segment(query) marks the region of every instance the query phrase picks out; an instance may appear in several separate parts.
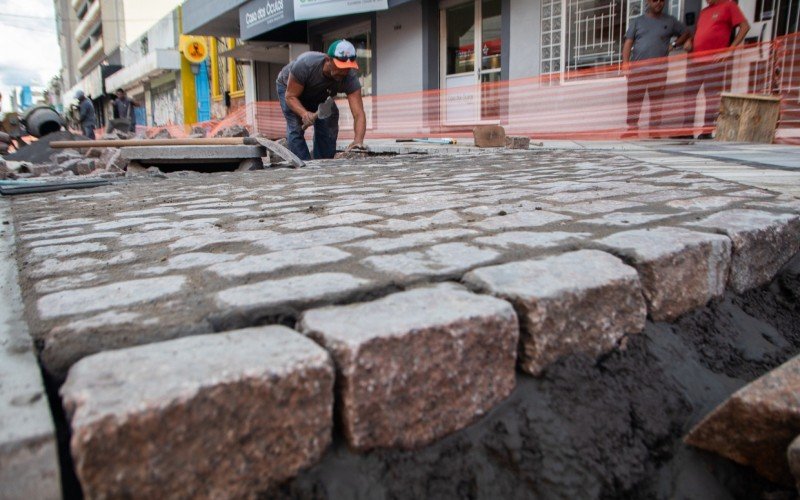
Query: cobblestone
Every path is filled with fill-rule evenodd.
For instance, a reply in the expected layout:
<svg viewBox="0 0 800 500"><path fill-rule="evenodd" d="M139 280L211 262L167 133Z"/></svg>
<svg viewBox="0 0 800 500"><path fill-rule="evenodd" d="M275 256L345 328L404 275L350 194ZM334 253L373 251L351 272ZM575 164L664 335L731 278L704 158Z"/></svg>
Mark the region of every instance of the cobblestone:
<svg viewBox="0 0 800 500"><path fill-rule="evenodd" d="M337 376L341 379L339 399L346 438L352 448L363 450L379 447L417 447L464 427L509 395L515 384L514 370L518 335L517 317L508 302L474 294L454 285L445 284L394 294L374 302L312 310L305 313L300 322L301 331L315 339L330 352L336 364Z"/></svg>
<svg viewBox="0 0 800 500"><path fill-rule="evenodd" d="M730 264L731 244L728 238L716 235L699 233L677 228L662 227L649 230L635 230L618 233L598 241L601 247L619 255L637 269L640 275L650 315L655 321L671 320L722 295L727 281Z"/></svg>
<svg viewBox="0 0 800 500"><path fill-rule="evenodd" d="M456 158L406 156L314 162L301 171L285 169L172 177L165 181L142 179L95 189L78 198L56 193L14 197L11 203L19 238L20 277L31 329L47 371L64 375L71 364L91 353L257 324L280 322L291 325L307 308L374 299L407 287L463 278L465 273L480 267L547 258L574 250L606 248L636 267L653 318L669 319L723 293L727 277L725 247L732 239L720 229L686 225L701 222L720 210L752 208L778 217L799 212L794 200L724 181L676 171L613 153L539 150L533 151L494 150ZM620 230L644 230L636 245L659 250L640 262L608 244L621 239Z"/></svg>
<svg viewBox="0 0 800 500"><path fill-rule="evenodd" d="M333 369L326 352L304 337L284 327L260 327L220 334L205 335L96 354L74 365L61 391L72 429L71 450L84 495L90 498L124 497L134 491L145 497L246 497L289 478L321 457L331 440L333 412Z"/></svg>
<svg viewBox="0 0 800 500"><path fill-rule="evenodd" d="M686 225L715 230L727 235L732 241L733 247L730 280L731 288L738 293L768 283L782 266L796 253L800 250L800 217L788 214L775 215L767 212L752 210L729 210L712 215L702 220Z"/></svg>
<svg viewBox="0 0 800 500"><path fill-rule="evenodd" d="M646 309L637 272L612 255L594 250L583 250L537 260L530 260L477 269L464 276L465 283L476 290L489 293L512 302L519 315L521 325L520 354L520 367L528 373L538 375L559 358L579 351L595 357L612 350L625 333L639 333L645 327Z"/></svg>

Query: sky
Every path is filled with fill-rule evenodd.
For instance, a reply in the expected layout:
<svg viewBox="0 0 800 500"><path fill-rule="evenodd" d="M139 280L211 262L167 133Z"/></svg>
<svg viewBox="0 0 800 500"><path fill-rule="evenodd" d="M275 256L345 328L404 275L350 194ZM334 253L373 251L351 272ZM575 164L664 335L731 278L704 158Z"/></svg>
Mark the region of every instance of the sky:
<svg viewBox="0 0 800 500"><path fill-rule="evenodd" d="M61 66L60 51L57 42L53 0L0 0L0 75L0 91L3 95L3 111L10 110L10 92L13 87L24 85L45 86L52 77L57 75Z"/></svg>
<svg viewBox="0 0 800 500"><path fill-rule="evenodd" d="M24 85L37 86L46 86L52 77L57 75L61 67L61 57L57 39L54 6L53 0L0 0L0 91L3 95L2 111L10 111L10 93L13 88ZM148 28L182 2L182 0L123 0L126 20L126 43L132 42Z"/></svg>

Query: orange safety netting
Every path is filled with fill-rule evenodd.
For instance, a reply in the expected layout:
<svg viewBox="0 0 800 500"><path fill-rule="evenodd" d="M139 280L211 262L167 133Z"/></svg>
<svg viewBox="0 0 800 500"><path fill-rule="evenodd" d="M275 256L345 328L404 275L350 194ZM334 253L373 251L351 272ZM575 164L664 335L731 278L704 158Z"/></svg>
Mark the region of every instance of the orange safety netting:
<svg viewBox="0 0 800 500"><path fill-rule="evenodd" d="M721 92L781 96L781 111L776 142L800 144L800 34L796 33L768 42L744 46L732 53L675 54L669 57L633 63L627 69L618 64L501 82L477 84L442 90L364 97L367 120L367 138L468 137L476 124L501 124L508 134L547 139L605 139L683 136L712 132ZM194 124L206 129L210 136L230 125L243 125L251 132L274 138L285 136L285 123L278 101L252 103L237 109L222 120ZM339 139L353 138L352 121L345 98L336 102L341 111ZM170 125L146 129L150 138L166 128L174 137L187 137L192 126Z"/></svg>

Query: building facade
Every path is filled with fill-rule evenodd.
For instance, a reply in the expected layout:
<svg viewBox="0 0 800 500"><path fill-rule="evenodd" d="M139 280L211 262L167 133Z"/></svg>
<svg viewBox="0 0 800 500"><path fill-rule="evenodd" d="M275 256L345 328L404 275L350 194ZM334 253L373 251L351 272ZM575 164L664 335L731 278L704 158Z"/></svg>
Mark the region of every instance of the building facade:
<svg viewBox="0 0 800 500"><path fill-rule="evenodd" d="M121 68L121 49L124 45L125 34L123 0L54 0L62 59L62 76L66 90L62 96L64 108L67 109L75 103L75 93L80 90L90 97L95 106L97 116L102 127L109 115L111 100L105 88L105 78L109 76Z"/></svg>
<svg viewBox="0 0 800 500"><path fill-rule="evenodd" d="M186 33L209 36L219 40L215 55L234 60L236 64L218 63L217 68L236 72L234 91L229 94L248 103L276 100L275 79L282 66L307 49L322 51L335 39L346 38L356 44L364 96L399 94L432 90L443 90L444 102L434 111L445 124L496 122L505 110L497 104L491 83L533 78L541 85L585 85L618 87L623 79L620 71L594 74L590 69L620 65L627 22L644 12L644 0L376 0L349 1L235 0L187 0L183 8L183 20ZM747 42L767 41L776 36L797 31L798 0L739 0L739 4L753 26ZM693 28L702 5L702 0L668 0L667 11ZM685 62L670 68L670 78L677 80L685 75ZM612 107L625 111L624 95L618 92ZM225 89L220 87L214 102L221 102ZM418 108L416 114L432 113L431 109ZM366 101L369 122L371 102ZM744 61L755 66L764 61ZM215 114L226 110L220 107Z"/></svg>

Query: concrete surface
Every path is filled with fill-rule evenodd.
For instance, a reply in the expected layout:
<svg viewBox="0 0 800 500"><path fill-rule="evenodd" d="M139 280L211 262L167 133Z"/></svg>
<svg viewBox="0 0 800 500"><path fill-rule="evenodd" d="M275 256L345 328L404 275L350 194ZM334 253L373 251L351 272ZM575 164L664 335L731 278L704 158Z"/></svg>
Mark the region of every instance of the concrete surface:
<svg viewBox="0 0 800 500"><path fill-rule="evenodd" d="M122 158L143 163L172 163L194 164L228 162L239 162L246 159L260 158L266 156L266 152L261 146L247 145L227 145L209 146L144 146L126 147L121 149Z"/></svg>
<svg viewBox="0 0 800 500"><path fill-rule="evenodd" d="M26 323L23 318L23 306L18 282L14 232L8 200L0 198L0 499L61 499L61 488L55 430L42 378Z"/></svg>

